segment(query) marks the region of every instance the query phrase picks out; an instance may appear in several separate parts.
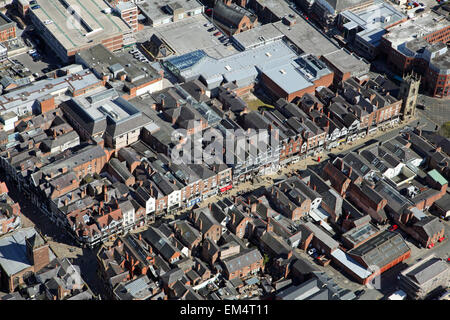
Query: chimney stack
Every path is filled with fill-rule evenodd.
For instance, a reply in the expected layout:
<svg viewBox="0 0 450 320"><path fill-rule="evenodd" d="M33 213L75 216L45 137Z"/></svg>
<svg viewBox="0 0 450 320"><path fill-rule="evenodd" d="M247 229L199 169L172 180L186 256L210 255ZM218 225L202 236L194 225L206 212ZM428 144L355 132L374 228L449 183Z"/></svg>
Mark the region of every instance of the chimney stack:
<svg viewBox="0 0 450 320"><path fill-rule="evenodd" d="M103 185L103 192L104 202L108 202L108 198L107 187L106 185Z"/></svg>

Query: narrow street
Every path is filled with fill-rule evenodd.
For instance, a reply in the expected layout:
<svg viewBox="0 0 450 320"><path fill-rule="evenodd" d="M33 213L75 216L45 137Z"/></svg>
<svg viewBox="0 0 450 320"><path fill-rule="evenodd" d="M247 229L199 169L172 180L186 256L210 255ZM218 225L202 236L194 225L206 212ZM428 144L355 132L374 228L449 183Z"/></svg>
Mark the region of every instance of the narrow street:
<svg viewBox="0 0 450 320"><path fill-rule="evenodd" d="M35 227L45 238L49 243L50 247L57 257L62 258L66 257L73 259L72 263L80 268L82 276L94 294L105 296L105 291L102 284L97 277L97 269L96 250L80 248L65 231L58 227L46 216L39 210L28 200L18 190L12 183L7 183L10 198L19 203L21 210L22 227ZM0 171L0 181L6 181L5 173Z"/></svg>

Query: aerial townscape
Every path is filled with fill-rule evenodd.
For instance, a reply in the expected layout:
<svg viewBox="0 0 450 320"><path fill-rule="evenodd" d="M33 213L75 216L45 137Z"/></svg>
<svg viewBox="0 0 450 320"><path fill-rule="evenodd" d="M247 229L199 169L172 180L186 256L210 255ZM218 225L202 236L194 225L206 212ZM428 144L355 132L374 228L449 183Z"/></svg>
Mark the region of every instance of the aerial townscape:
<svg viewBox="0 0 450 320"><path fill-rule="evenodd" d="M0 300L260 300L264 301L287 300L450 300L450 19L450 0L295 0L1 0L0 5ZM201 313L187 304L182 314Z"/></svg>

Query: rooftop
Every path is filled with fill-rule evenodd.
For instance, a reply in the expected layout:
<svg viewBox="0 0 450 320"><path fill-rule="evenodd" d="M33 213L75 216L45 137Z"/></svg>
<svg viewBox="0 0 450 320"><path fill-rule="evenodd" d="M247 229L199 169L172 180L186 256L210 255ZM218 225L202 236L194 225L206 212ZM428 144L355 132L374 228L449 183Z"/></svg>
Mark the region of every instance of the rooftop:
<svg viewBox="0 0 450 320"><path fill-rule="evenodd" d="M436 14L432 12L426 13L408 20L399 24L388 29L388 33L383 36L386 40L390 41L393 48L400 50L404 47L407 42L414 40L418 38L423 37L429 34L442 29L446 27L446 26L450 26L450 22L444 17Z"/></svg>
<svg viewBox="0 0 450 320"><path fill-rule="evenodd" d="M95 84L101 84L101 82L90 70L86 69L79 72L58 78L51 78L38 81L26 86L22 87L0 96L0 113L2 112L1 109L6 110L13 110L27 104L33 104L36 100L49 95L57 96L61 92L80 90L86 88L93 86Z"/></svg>
<svg viewBox="0 0 450 320"><path fill-rule="evenodd" d="M100 0L89 0L81 2L76 0L39 0L39 9L30 10L30 12L40 20L42 24L53 36L68 52L83 46L89 46L92 42L97 43L106 38L128 32L132 32L131 28L118 16L102 12L106 8L106 4ZM49 20L53 23L43 23ZM78 22L79 26L74 27Z"/></svg>
<svg viewBox="0 0 450 320"><path fill-rule="evenodd" d="M37 231L33 228L24 228L18 230L11 234L0 238L0 265L7 275L13 275L31 266L32 264L29 260L27 255L26 248L26 239L36 235L40 238L39 242L43 239L35 232ZM49 248L50 260L51 261L56 257Z"/></svg>
<svg viewBox="0 0 450 320"><path fill-rule="evenodd" d="M382 35L386 32L383 29L397 22L407 18L405 15L386 2L378 2L360 11L353 11L347 10L341 13L342 16L346 22L343 27L348 30L356 29L357 30L364 29L357 34L367 41L375 45L377 45L380 40ZM377 37L374 37L375 33Z"/></svg>
<svg viewBox="0 0 450 320"><path fill-rule="evenodd" d="M150 19L155 23L155 22L169 18L173 16L173 10L191 11L191 10L203 8L203 5L196 0L145 0L137 4L142 13Z"/></svg>

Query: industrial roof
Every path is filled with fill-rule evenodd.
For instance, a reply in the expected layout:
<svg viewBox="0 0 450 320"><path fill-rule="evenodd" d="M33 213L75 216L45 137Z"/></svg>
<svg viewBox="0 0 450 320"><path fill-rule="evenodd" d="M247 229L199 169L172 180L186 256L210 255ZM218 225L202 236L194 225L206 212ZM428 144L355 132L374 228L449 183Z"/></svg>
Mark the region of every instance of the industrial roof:
<svg viewBox="0 0 450 320"><path fill-rule="evenodd" d="M357 256L361 258L368 267L372 267L376 266L380 268L384 267L409 251L410 249L400 234L388 231L384 231L378 235L359 246L349 251L348 254L352 256Z"/></svg>
<svg viewBox="0 0 450 320"><path fill-rule="evenodd" d="M68 52L74 49L84 46L88 46L92 42L99 42L103 39L128 32L132 32L131 28L118 16L105 13L103 11L107 6L102 0L87 0L83 1L71 0L39 0L39 9L30 10L41 22L46 29ZM45 25L44 21L53 21Z"/></svg>

